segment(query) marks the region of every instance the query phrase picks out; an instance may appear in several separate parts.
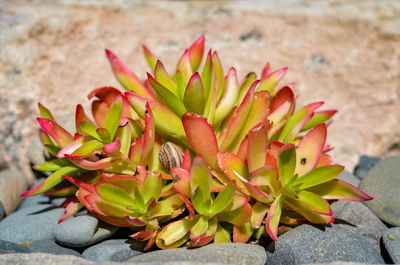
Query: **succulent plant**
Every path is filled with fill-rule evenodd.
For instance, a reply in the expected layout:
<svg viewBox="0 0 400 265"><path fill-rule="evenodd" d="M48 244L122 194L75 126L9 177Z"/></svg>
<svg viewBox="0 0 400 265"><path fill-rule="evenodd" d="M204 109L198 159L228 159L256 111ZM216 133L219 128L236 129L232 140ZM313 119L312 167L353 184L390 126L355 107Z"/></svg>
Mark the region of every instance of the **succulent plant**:
<svg viewBox="0 0 400 265"><path fill-rule="evenodd" d="M91 92L93 120L86 115L81 105L76 107L76 132L73 136L59 125L49 110L39 103L40 140L52 157L48 162L34 166L36 170L53 172L43 183L21 195L29 196L45 193L52 196L65 196L65 212L60 219L60 223L84 207L99 219L118 226L131 227L134 239L147 241L146 250L155 244L160 248L174 248L186 243L194 248L212 242L247 242L251 237L258 238L266 234L276 241L278 232L289 231L293 226L306 222L326 224L334 221L329 203L333 200L340 199L363 201L373 199L355 187L336 178L344 168L335 164L327 153L332 148L326 144L327 126L336 110L319 110L323 102L312 103L296 110L296 98L293 92L294 83L278 88L278 84L287 72L287 67L273 72L267 62L259 79L251 72L239 83L236 70L232 67L225 74L217 52L210 50L200 71L204 48L204 36L200 36L182 55L173 74L169 75L163 64L143 45L143 50L151 71L143 83L112 51L106 50L106 54L116 78L127 92L123 93L114 87L102 87ZM62 182L70 185L58 186Z"/></svg>

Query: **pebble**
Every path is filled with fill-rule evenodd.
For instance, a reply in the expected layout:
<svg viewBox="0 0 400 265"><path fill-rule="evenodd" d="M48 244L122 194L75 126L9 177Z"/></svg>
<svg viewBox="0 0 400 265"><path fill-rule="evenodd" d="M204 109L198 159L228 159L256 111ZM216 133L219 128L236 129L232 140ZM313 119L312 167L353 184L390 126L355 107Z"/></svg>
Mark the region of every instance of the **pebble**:
<svg viewBox="0 0 400 265"><path fill-rule="evenodd" d="M44 240L39 240L29 244L28 249L32 252L48 253L53 254L70 255L79 256L80 258L81 254L80 253L72 249L63 247L57 244L54 240L55 239L42 239Z"/></svg>
<svg viewBox="0 0 400 265"><path fill-rule="evenodd" d="M360 183L360 179L353 175L353 174L346 170L342 170L344 171L336 178L351 184L352 185L356 187L358 187Z"/></svg>
<svg viewBox="0 0 400 265"><path fill-rule="evenodd" d="M359 202L354 202L348 201L342 211L336 218L346 221L351 224L338 224L337 226L348 230L365 238L374 245L376 249L380 252L380 239L385 231L388 229L386 225L382 223L376 215L367 207L363 203Z"/></svg>
<svg viewBox="0 0 400 265"><path fill-rule="evenodd" d="M375 246L365 239L357 235L339 227L333 226L333 228L326 230L324 239L317 243L311 251L310 263L324 263L336 261L349 262L356 262L370 264L383 264L385 263L379 252L375 248Z"/></svg>
<svg viewBox="0 0 400 265"><path fill-rule="evenodd" d="M362 155L359 160L359 164L355 167L354 174L356 176L360 179L362 179L381 159L378 157L373 157L365 155Z"/></svg>
<svg viewBox="0 0 400 265"><path fill-rule="evenodd" d="M73 247L81 247L90 245L107 238L113 235L118 229L118 227L107 224L90 215L83 216L71 217L61 223L56 225L53 230L53 234L56 241L63 245Z"/></svg>
<svg viewBox="0 0 400 265"><path fill-rule="evenodd" d="M134 256L142 254L143 252L137 250L131 249L131 243L137 242L133 240L119 239L114 239L112 240L107 240L88 248L82 253L83 257L90 260L97 261L116 261L121 262L126 260Z"/></svg>
<svg viewBox="0 0 400 265"><path fill-rule="evenodd" d="M382 237L383 243L386 249L394 264L400 264L400 227L394 227L387 230Z"/></svg>
<svg viewBox="0 0 400 265"><path fill-rule="evenodd" d="M27 157L32 165L40 164L45 162L46 160L45 152L46 152L39 138L39 136L32 141L27 150L27 154L26 152Z"/></svg>
<svg viewBox="0 0 400 265"><path fill-rule="evenodd" d="M2 240L0 240L0 254L15 253L28 253L32 251L28 249L28 248L8 241Z"/></svg>
<svg viewBox="0 0 400 265"><path fill-rule="evenodd" d="M0 223L0 239L12 242L18 244L28 245L34 241L52 238L53 236L52 232L64 210L63 208L57 208L50 204L43 204L30 207L25 207L5 217Z"/></svg>
<svg viewBox="0 0 400 265"><path fill-rule="evenodd" d="M267 258L266 252L263 247L257 245L237 243L219 243L217 244L210 244L200 248L194 249L189 249L183 248L163 250L155 251L136 256L127 260L126 262L153 262L156 264L163 264L166 262L174 262L171 264L176 264L177 261L198 262L212 262L242 265L262 265L266 264Z"/></svg>
<svg viewBox="0 0 400 265"><path fill-rule="evenodd" d="M389 157L382 160L375 165L362 180L359 187L362 190L374 198L373 200L364 202L380 219L389 224L395 226L400 226L400 205L399 201L400 195L400 156L392 156L394 157Z"/></svg>
<svg viewBox="0 0 400 265"><path fill-rule="evenodd" d="M0 171L0 200L3 205L5 214L8 215L12 213L20 204L22 201L20 194L26 190L28 186L28 182L27 178L23 172L15 168L12 168Z"/></svg>
<svg viewBox="0 0 400 265"><path fill-rule="evenodd" d="M278 265L279 264L304 264L308 263L311 257L312 250L316 244L324 238L324 232L308 224L303 225L299 226L290 231L285 233L279 237L277 242L275 244L275 249L273 253L268 257L268 264Z"/></svg>
<svg viewBox="0 0 400 265"><path fill-rule="evenodd" d="M0 220L1 220L5 217L6 213L5 215L5 210L2 202L0 200Z"/></svg>

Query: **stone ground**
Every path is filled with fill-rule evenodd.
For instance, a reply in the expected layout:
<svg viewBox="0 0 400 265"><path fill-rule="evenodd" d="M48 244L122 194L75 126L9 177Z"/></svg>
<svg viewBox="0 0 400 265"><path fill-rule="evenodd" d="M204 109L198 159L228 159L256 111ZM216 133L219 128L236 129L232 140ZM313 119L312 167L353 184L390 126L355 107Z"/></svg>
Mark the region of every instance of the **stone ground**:
<svg viewBox="0 0 400 265"><path fill-rule="evenodd" d="M31 174L25 154L28 145L37 134L38 125L35 120L38 100L50 109L58 117L73 113L78 102L89 107L86 96L94 88L109 85L119 87L114 78L104 54L104 48L109 48L125 61L137 75L143 78L148 70L141 52L141 44L145 44L166 63L167 69L172 69L185 48L201 34L206 34L206 48L212 48L218 51L226 69L230 66L236 66L241 77L251 71L260 72L267 61L271 62L273 70L288 66L289 72L281 84L295 83L300 105L323 100L326 108L337 108L339 112L329 130L328 142L336 148L332 153L336 162L344 165L351 171L356 164L360 154L379 156L399 152L400 147L400 1L379 0L324 1L314 0L256 1L142 1L38 0L34 1L12 0L0 0L0 163L5 167L11 164L22 166L27 174Z"/></svg>

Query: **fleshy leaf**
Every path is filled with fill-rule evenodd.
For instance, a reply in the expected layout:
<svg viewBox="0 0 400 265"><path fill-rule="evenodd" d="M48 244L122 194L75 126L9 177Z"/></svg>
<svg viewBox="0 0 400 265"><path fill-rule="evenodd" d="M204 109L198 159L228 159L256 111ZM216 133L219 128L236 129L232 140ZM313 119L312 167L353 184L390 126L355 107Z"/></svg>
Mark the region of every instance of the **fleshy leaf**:
<svg viewBox="0 0 400 265"><path fill-rule="evenodd" d="M251 226L250 220L243 225L241 226L234 226L233 231L233 241L236 243L244 243L248 242L248 241L252 235L254 230Z"/></svg>
<svg viewBox="0 0 400 265"><path fill-rule="evenodd" d="M162 229L157 236L156 243L158 247L162 249L169 248L176 248L183 244L189 237L189 233L191 228L194 224L194 220L184 219L179 220L169 224Z"/></svg>
<svg viewBox="0 0 400 265"><path fill-rule="evenodd" d="M251 225L252 227L257 229L260 228L261 224L269 210L269 207L265 204L261 202L257 201L253 206L252 209L252 213L250 221L251 221Z"/></svg>
<svg viewBox="0 0 400 265"><path fill-rule="evenodd" d="M110 134L111 141L113 140L115 133L117 129L122 116L122 97L118 97L114 102L109 109L106 117L104 123L104 128L108 130Z"/></svg>
<svg viewBox="0 0 400 265"><path fill-rule="evenodd" d="M182 122L178 116L177 116L170 110L156 101L147 99L134 93L129 93L129 92L125 94L129 102L142 119L144 119L146 102L149 104L154 116L154 120L156 131L162 135L166 137L171 137L176 140L185 145L188 145L187 140L185 135L185 131L183 127Z"/></svg>
<svg viewBox="0 0 400 265"><path fill-rule="evenodd" d="M191 64L193 73L194 72L197 70L200 65L202 58L204 50L205 35L201 35L190 47L189 49Z"/></svg>
<svg viewBox="0 0 400 265"><path fill-rule="evenodd" d="M203 84L201 78L197 72L190 78L190 79L186 88L185 93L183 99L184 104L188 112L192 112L198 114L198 115L202 115L204 110L205 96L205 94Z"/></svg>
<svg viewBox="0 0 400 265"><path fill-rule="evenodd" d="M211 213L215 215L225 210L229 205L232 202L233 196L235 192L235 186L233 182L231 182L220 192L213 202L211 206Z"/></svg>
<svg viewBox="0 0 400 265"><path fill-rule="evenodd" d="M187 83L192 75L192 70L190 54L189 50L187 48L184 53L180 60L179 60L177 68L180 72L185 82L186 83Z"/></svg>
<svg viewBox="0 0 400 265"><path fill-rule="evenodd" d="M155 140L155 129L153 113L148 103L146 103L145 120L145 129L143 135L142 151L141 153L140 160L140 164L144 166L148 164L153 148Z"/></svg>
<svg viewBox="0 0 400 265"><path fill-rule="evenodd" d="M315 193L319 195L325 199L340 199L352 201L366 201L374 199L364 192L352 185L346 182L336 179L321 184L307 189L309 191Z"/></svg>
<svg viewBox="0 0 400 265"><path fill-rule="evenodd" d="M231 68L228 73L225 90L225 92L218 105L215 111L213 123L213 125L216 125L220 123L231 111L235 105L238 96L239 90L236 70L233 68Z"/></svg>
<svg viewBox="0 0 400 265"><path fill-rule="evenodd" d="M146 60L152 71L154 71L157 60L156 58L148 48L144 45L142 45L143 50L145 57Z"/></svg>
<svg viewBox="0 0 400 265"><path fill-rule="evenodd" d="M300 177L302 176L314 168L318 161L322 153L324 147L327 134L327 129L325 124L320 124L312 130L308 132L300 142L297 149L296 156L296 168L295 173Z"/></svg>
<svg viewBox="0 0 400 265"><path fill-rule="evenodd" d="M231 241L230 237L230 233L226 230L220 225L218 225L214 238L214 243L230 243Z"/></svg>
<svg viewBox="0 0 400 265"><path fill-rule="evenodd" d="M65 211L63 214L60 218L58 222L59 223L63 222L65 220L71 216L72 216L76 213L81 209L82 209L84 205L81 203L75 198L76 199L72 201L68 203L69 204L65 207Z"/></svg>
<svg viewBox="0 0 400 265"><path fill-rule="evenodd" d="M248 137L249 140L248 145L247 162L250 173L261 167L265 166L266 154L268 147L268 131L265 125L261 125L251 130Z"/></svg>
<svg viewBox="0 0 400 265"><path fill-rule="evenodd" d="M270 74L266 78L262 79L257 89L257 91L261 91L265 90L269 92L273 91L273 90L280 81L285 75L288 69L287 67L276 71Z"/></svg>
<svg viewBox="0 0 400 265"><path fill-rule="evenodd" d="M218 153L217 157L218 159L218 163L220 167L223 171L225 175L229 177L230 180L235 181L238 186L239 189L243 191L247 194L249 194L246 187L243 183L241 179L237 177L237 173L238 174L245 179L248 180L249 176L249 173L246 164L242 161L235 155L231 153Z"/></svg>
<svg viewBox="0 0 400 265"><path fill-rule="evenodd" d="M38 171L56 171L65 166L71 165L69 161L67 159L63 158L61 159L56 159L52 160L39 164L35 165L33 168Z"/></svg>
<svg viewBox="0 0 400 265"><path fill-rule="evenodd" d="M136 200L129 195L126 191L113 184L106 183L104 184L98 184L95 186L96 190L97 193L105 200L110 203L111 203L122 206L127 207L131 205L135 205L136 204Z"/></svg>
<svg viewBox="0 0 400 265"><path fill-rule="evenodd" d="M209 166L214 169L218 169L217 156L218 150L218 146L216 138L215 133L212 127L207 121L205 117L197 115L193 113L187 113L183 115L182 120L185 132L188 140L195 153L202 156Z"/></svg>
<svg viewBox="0 0 400 265"><path fill-rule="evenodd" d="M207 200L210 196L211 188L211 179L212 177L210 172L205 161L204 160L201 156L197 156L193 159L190 172L190 183L192 191L192 193L194 193L196 188L199 188L202 195L203 200Z"/></svg>
<svg viewBox="0 0 400 265"><path fill-rule="evenodd" d="M190 239L194 241L195 241L198 239L207 232L208 226L208 218L203 216L199 216L198 221L193 226L190 231Z"/></svg>
<svg viewBox="0 0 400 265"><path fill-rule="evenodd" d="M279 195L274 201L270 208L268 212L268 215L265 222L266 230L270 237L275 241L277 241L278 225L279 225L280 217L282 212L283 202L281 195Z"/></svg>
<svg viewBox="0 0 400 265"><path fill-rule="evenodd" d="M331 215L333 214L328 202L322 198L322 197L311 192L302 190L303 191L298 191L297 194L300 200L308 204L309 207L315 211L321 214L327 215Z"/></svg>
<svg viewBox="0 0 400 265"><path fill-rule="evenodd" d="M253 72L249 72L243 81L241 85L239 90L239 94L236 103L236 105L240 105L251 86L257 78L255 73Z"/></svg>
<svg viewBox="0 0 400 265"><path fill-rule="evenodd" d="M162 187L162 180L160 176L160 174L149 172L146 176L144 183L140 190L143 197L145 203L149 202L147 201L149 200L153 198L153 199L158 200L160 196Z"/></svg>
<svg viewBox="0 0 400 265"><path fill-rule="evenodd" d="M296 187L296 190L302 190L321 184L329 181L335 178L342 172L344 168L343 166L335 165L328 165L330 166L325 166L317 168L311 171L299 178L293 183L293 187Z"/></svg>
<svg viewBox="0 0 400 265"><path fill-rule="evenodd" d="M110 51L106 49L106 54L109 60L110 64L117 79L121 84L127 91L133 91L139 95L150 99L154 99L152 95L146 88L135 74L130 71L119 58Z"/></svg>
<svg viewBox="0 0 400 265"><path fill-rule="evenodd" d="M46 119L52 120L52 121L56 122L56 121L54 117L50 111L40 103L38 103L39 113L40 111L40 117Z"/></svg>
<svg viewBox="0 0 400 265"><path fill-rule="evenodd" d="M63 175L73 175L80 171L76 166L66 166L61 168L53 173L48 177L44 181L34 188L21 194L20 197L27 196L32 196L40 194L45 192L49 190L64 180Z"/></svg>
<svg viewBox="0 0 400 265"><path fill-rule="evenodd" d="M295 169L296 163L296 157L295 146L291 144L289 144L282 148L281 152L280 152L277 160L279 173L279 177L282 184L282 186L284 186L289 183L289 182L294 176Z"/></svg>
<svg viewBox="0 0 400 265"><path fill-rule="evenodd" d="M49 119L39 118L37 118L37 120L44 131L52 137L57 143L60 147L64 147L65 146L74 140L71 134L55 122Z"/></svg>
<svg viewBox="0 0 400 265"><path fill-rule="evenodd" d="M302 131L306 131L316 126L329 120L337 111L338 110L326 110L322 111L319 111L315 112L312 118L305 124L301 130Z"/></svg>
<svg viewBox="0 0 400 265"><path fill-rule="evenodd" d="M240 226L243 225L250 219L251 215L251 209L252 211L250 204L246 203L245 205L235 210L227 212L223 212L218 215L218 221L223 222L228 222L236 226Z"/></svg>

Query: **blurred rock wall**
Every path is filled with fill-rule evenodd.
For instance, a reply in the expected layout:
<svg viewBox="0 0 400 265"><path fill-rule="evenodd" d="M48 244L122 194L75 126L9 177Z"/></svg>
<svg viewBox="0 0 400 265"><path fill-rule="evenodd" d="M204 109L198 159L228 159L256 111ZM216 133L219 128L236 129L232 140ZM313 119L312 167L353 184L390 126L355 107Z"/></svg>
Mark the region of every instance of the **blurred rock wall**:
<svg viewBox="0 0 400 265"><path fill-rule="evenodd" d="M11 164L20 165L27 173L30 169L25 156L27 146L37 134L37 102L44 104L58 117L74 113L76 104L81 103L88 109L87 94L94 88L109 85L120 87L114 79L104 53L106 47L115 52L142 79L149 70L141 53L141 44L145 44L172 69L185 48L201 34L206 34L206 49L212 48L218 51L226 69L231 66L237 67L240 77L244 77L249 71L260 72L268 60L274 70L288 65L289 71L281 85L295 81L300 106L315 101L325 101L325 108L335 108L339 110L328 132L328 142L336 148L332 152L334 160L352 170L360 154L383 156L400 150L400 1L356 1L279 0L259 1L141 1L119 0L115 1L65 0L52 1L38 0L34 1L0 0L0 164L4 167Z"/></svg>

